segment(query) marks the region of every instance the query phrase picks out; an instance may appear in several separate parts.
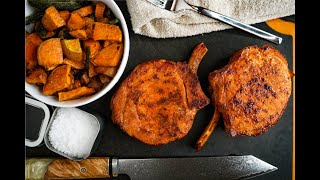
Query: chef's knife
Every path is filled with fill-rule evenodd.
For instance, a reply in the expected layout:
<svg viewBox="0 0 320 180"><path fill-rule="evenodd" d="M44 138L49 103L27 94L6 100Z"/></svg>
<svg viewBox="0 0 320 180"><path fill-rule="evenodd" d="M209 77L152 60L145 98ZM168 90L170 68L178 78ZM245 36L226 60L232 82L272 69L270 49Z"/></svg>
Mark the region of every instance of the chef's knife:
<svg viewBox="0 0 320 180"><path fill-rule="evenodd" d="M117 177L120 174L127 174L131 180L160 180L164 179L168 180L173 179L186 179L190 180L213 179L217 180L234 179L245 179L271 172L278 169L276 167L265 162L251 155L245 156L232 156L210 157L197 157L175 158L160 158L138 159L122 159L103 157L96 157L90 158L80 161L74 161L67 159L57 159L46 161L46 170L42 170L45 179L70 179L99 178ZM35 168L39 166L40 159L31 158L26 161L36 163L30 166L26 170L26 178L32 176L32 172L37 174Z"/></svg>

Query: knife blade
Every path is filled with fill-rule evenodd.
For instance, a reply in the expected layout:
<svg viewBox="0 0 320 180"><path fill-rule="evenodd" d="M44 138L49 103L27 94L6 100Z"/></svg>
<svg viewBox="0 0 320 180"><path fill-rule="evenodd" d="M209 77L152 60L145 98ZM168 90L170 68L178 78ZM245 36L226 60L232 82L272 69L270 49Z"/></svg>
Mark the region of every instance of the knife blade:
<svg viewBox="0 0 320 180"><path fill-rule="evenodd" d="M112 159L112 172L114 177L120 174L127 174L131 180L146 180L150 179L154 180L171 179L190 179L198 180L211 178L216 180L235 179L244 179L264 174L276 170L276 167L261 160L251 155L246 156L233 156L211 157L199 157L177 158L164 158L142 159Z"/></svg>
<svg viewBox="0 0 320 180"><path fill-rule="evenodd" d="M101 178L116 177L121 174L125 174L129 176L131 180L160 180L164 179L169 180L185 179L192 180L213 179L217 180L234 179L245 179L265 174L276 170L278 168L251 155L246 155L244 156L230 156L208 157L192 157L170 158L154 158L132 159L126 159L102 157L96 157L90 158L80 161L75 161L67 159L43 160L33 158L27 159L26 174L26 179L30 179L34 178L32 172L36 175L40 174L38 171L42 172L44 179L70 179ZM39 166L40 162L45 163L46 170L37 170L36 168L45 166Z"/></svg>

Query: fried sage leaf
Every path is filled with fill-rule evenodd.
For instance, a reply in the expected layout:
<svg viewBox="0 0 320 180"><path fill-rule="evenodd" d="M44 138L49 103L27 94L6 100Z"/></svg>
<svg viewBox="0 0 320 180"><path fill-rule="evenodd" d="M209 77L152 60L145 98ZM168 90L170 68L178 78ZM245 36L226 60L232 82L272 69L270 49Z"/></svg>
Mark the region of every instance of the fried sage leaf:
<svg viewBox="0 0 320 180"><path fill-rule="evenodd" d="M28 3L33 7L39 10L44 10L51 6L55 6L58 10L69 10L71 11L81 7L81 5L78 1L74 0L28 0Z"/></svg>

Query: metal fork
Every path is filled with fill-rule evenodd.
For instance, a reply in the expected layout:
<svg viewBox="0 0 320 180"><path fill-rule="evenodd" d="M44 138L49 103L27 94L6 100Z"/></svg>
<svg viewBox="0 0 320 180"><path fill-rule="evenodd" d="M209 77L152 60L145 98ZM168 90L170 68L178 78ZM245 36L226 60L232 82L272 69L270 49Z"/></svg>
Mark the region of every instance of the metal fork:
<svg viewBox="0 0 320 180"><path fill-rule="evenodd" d="M269 33L249 25L245 24L234 19L210 10L199 6L192 5L188 3L183 0L146 0L148 1L156 6L166 10L175 11L190 9L208 17L213 18L220 21L232 26L240 29L252 34L277 44L281 44L282 40L282 38Z"/></svg>

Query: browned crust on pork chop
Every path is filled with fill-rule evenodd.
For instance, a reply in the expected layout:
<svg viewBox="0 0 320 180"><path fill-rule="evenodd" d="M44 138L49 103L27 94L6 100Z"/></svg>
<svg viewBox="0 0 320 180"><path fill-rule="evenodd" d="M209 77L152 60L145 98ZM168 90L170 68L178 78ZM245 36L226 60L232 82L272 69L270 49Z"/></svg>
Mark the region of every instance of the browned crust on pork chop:
<svg viewBox="0 0 320 180"><path fill-rule="evenodd" d="M292 74L288 68L288 64L284 56L276 49L268 45L261 46L263 47L251 46L242 49L234 54L230 59L229 64L224 67L209 74L210 89L212 90L212 98L223 118L226 131L232 136L240 135L255 136L260 134L266 131L276 123L282 115L287 105L292 89Z"/></svg>
<svg viewBox="0 0 320 180"><path fill-rule="evenodd" d="M143 63L137 66L131 73L122 83L119 88L113 96L111 100L112 120L116 124L126 133L149 145L158 145L165 144L184 137L190 129L193 123L196 112L208 104L210 99L206 97L202 90L197 76L189 70L188 64L181 62L174 62L162 59L160 60L154 60Z"/></svg>

